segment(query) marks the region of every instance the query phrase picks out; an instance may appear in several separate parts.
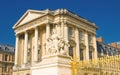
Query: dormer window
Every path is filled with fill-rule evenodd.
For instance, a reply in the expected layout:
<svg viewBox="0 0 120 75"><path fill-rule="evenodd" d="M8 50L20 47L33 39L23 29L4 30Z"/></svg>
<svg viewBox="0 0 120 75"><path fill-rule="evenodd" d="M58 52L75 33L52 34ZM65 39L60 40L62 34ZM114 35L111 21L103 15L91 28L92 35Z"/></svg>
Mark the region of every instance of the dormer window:
<svg viewBox="0 0 120 75"><path fill-rule="evenodd" d="M5 47L5 50L9 50L9 48L7 47Z"/></svg>

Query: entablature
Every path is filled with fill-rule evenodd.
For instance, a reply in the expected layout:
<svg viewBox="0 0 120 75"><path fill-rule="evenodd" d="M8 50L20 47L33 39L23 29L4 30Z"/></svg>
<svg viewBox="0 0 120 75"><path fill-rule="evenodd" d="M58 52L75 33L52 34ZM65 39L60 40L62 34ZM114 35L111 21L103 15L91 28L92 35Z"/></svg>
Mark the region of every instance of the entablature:
<svg viewBox="0 0 120 75"><path fill-rule="evenodd" d="M31 21L19 26L15 28L14 28L16 33L20 33L25 31L28 30L29 30L36 27L36 26L40 26L44 25L48 23L52 23L54 18L50 15L45 15L43 16L42 16Z"/></svg>

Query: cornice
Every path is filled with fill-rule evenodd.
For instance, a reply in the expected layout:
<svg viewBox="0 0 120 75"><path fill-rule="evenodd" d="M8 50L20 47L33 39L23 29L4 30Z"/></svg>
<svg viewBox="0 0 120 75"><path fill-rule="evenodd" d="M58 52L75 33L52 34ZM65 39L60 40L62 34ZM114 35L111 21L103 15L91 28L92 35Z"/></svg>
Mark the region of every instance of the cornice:
<svg viewBox="0 0 120 75"><path fill-rule="evenodd" d="M90 25L91 26L97 29L99 28L94 24L96 23L91 22L86 19L79 16L65 9L59 9L57 10L56 10L54 14L55 16L58 15L67 15L78 20Z"/></svg>

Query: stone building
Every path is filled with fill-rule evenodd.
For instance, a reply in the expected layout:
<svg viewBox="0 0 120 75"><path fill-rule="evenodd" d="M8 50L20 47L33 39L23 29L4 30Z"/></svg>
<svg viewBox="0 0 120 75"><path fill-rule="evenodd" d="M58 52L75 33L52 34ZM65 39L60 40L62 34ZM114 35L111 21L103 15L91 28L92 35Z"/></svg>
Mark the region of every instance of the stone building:
<svg viewBox="0 0 120 75"><path fill-rule="evenodd" d="M0 75L12 75L12 68L14 64L14 47L9 45L0 45Z"/></svg>
<svg viewBox="0 0 120 75"><path fill-rule="evenodd" d="M65 9L58 9L54 11L48 10L49 9L41 11L37 10L28 10L18 21L13 27L14 31L15 29L16 41L15 61L15 64L13 70L13 75L41 75L64 75L69 74L67 75L72 75L71 66L69 63L74 55L72 54L76 54L79 60L86 60L93 59L97 59L97 53L96 38L96 34L97 26L93 23L69 11Z"/></svg>

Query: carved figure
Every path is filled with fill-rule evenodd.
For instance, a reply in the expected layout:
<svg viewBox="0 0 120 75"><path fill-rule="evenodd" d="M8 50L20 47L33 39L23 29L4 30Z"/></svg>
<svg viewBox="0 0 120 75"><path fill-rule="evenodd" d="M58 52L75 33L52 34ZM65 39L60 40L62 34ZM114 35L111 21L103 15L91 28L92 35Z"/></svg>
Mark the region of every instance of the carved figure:
<svg viewBox="0 0 120 75"><path fill-rule="evenodd" d="M65 47L69 46L68 42L63 39L58 37L58 36L54 31L50 38L47 39L47 54L53 54L58 53L63 54L67 54L67 52L65 52Z"/></svg>

